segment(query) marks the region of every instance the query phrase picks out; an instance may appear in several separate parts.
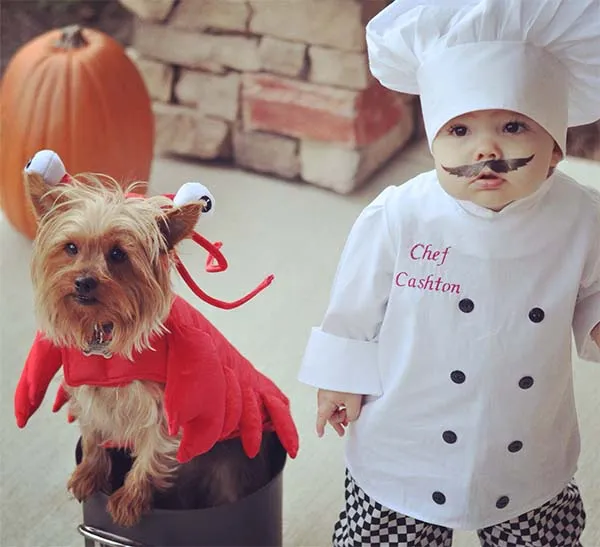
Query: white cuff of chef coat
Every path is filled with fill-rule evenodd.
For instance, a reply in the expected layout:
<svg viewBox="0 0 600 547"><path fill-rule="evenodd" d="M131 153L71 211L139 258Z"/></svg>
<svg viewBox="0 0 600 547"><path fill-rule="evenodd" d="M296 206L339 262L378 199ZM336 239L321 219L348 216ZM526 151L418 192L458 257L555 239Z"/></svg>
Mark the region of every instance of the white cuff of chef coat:
<svg viewBox="0 0 600 547"><path fill-rule="evenodd" d="M367 395L381 395L382 391L378 367L378 342L364 341L348 339L327 333L319 328L313 328L307 346L298 378L303 383L322 389Z"/></svg>
<svg viewBox="0 0 600 547"><path fill-rule="evenodd" d="M596 362L600 362L600 349L591 336L591 331L600 321L600 293L595 293L578 302L575 308L575 312L573 322L573 327L574 335L579 356L583 359Z"/></svg>

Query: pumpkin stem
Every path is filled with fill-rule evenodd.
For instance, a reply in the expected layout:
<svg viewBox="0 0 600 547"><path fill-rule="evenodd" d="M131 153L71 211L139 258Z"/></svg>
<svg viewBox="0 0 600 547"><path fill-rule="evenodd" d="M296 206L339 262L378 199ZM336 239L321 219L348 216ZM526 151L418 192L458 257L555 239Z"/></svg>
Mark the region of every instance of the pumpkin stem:
<svg viewBox="0 0 600 547"><path fill-rule="evenodd" d="M62 33L60 39L55 43L56 47L63 49L73 49L80 48L88 44L82 33L82 27L78 25L70 25L62 29Z"/></svg>

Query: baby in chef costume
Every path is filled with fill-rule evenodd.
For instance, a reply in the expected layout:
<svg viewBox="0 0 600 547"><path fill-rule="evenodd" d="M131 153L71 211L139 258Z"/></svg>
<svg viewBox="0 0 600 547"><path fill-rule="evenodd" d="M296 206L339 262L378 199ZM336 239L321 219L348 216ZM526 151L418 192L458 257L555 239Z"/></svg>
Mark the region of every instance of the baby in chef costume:
<svg viewBox="0 0 600 547"><path fill-rule="evenodd" d="M334 529L333 545L451 546L453 529L477 530L482 546L579 546L586 516L574 478L580 447L572 377L572 334L580 357L600 362L600 195L555 169L566 150L567 127L600 119L600 0L396 0L367 24L367 41L371 72L387 89L420 95L428 140L436 168L400 185L387 188L359 215L346 241L323 323L311 333L299 376L301 381L318 388L318 434L328 422L342 436L346 430L346 504Z"/></svg>

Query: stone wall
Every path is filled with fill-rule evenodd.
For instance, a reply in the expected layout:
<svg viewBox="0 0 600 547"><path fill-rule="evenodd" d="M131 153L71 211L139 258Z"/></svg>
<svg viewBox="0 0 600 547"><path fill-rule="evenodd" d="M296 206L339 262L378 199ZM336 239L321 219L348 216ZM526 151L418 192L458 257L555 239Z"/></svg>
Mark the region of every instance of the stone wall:
<svg viewBox="0 0 600 547"><path fill-rule="evenodd" d="M387 4L386 0L120 0L136 17L130 54L140 69L154 102L157 134L157 152L204 159L223 159L244 168L291 179L298 179L347 194L366 181L371 174L409 141L418 126L418 105L414 97L391 92L380 86L369 74L364 31L365 23Z"/></svg>
<svg viewBox="0 0 600 547"><path fill-rule="evenodd" d="M600 119L594 123L569 128L567 138L567 154L573 156L598 161L600 161Z"/></svg>

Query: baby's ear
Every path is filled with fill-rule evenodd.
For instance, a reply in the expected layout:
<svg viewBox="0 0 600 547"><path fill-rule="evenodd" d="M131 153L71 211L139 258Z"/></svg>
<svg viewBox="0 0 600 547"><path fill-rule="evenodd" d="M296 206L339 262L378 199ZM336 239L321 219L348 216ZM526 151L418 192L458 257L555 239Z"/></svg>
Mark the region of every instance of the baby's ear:
<svg viewBox="0 0 600 547"><path fill-rule="evenodd" d="M557 164L562 160L564 156L559 146L555 142L551 158L551 165L550 165L552 169L556 168Z"/></svg>
<svg viewBox="0 0 600 547"><path fill-rule="evenodd" d="M160 218L158 222L159 227L167 243L167 247L170 249L174 248L179 242L191 235L202 211L204 204L203 202L191 202L178 207L172 207L165 212L165 215Z"/></svg>
<svg viewBox="0 0 600 547"><path fill-rule="evenodd" d="M593 339L600 348L600 323L598 323L593 329L591 333L591 335Z"/></svg>

